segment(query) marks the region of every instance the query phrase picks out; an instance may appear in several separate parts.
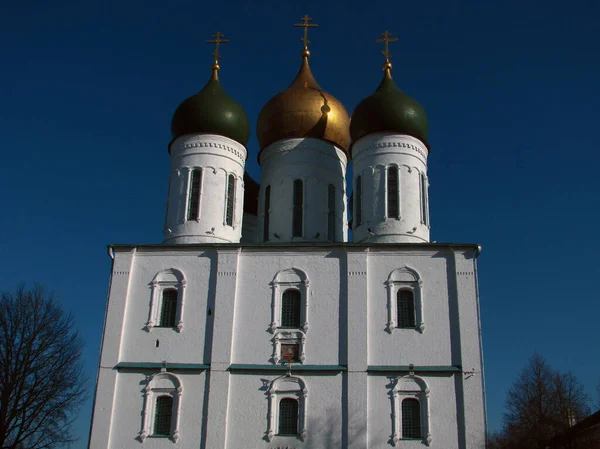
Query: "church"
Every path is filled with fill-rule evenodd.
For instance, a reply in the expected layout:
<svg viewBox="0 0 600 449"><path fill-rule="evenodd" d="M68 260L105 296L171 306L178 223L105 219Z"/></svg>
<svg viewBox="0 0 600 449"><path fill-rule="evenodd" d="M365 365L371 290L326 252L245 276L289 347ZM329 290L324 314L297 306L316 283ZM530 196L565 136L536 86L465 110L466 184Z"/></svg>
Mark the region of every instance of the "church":
<svg viewBox="0 0 600 449"><path fill-rule="evenodd" d="M248 155L249 120L241 105L227 95L219 80L219 45L228 42L219 32L209 42L216 45L211 77L203 89L178 105L171 122L170 163L163 243L108 246L112 265L89 445L89 449L174 448L222 449L381 448L484 449L486 422L477 268L480 245L430 242L427 117L422 105L399 89L393 78L387 43L396 40L386 31L378 41L385 45L382 81L372 94L360 102L350 116L339 100L321 88L310 69L308 31L315 26L306 15L300 25L304 33L299 72L288 88L268 100L258 116L256 131L260 152ZM262 170L259 184L244 171L247 157L257 157ZM346 177L349 162L353 164L351 180Z"/></svg>

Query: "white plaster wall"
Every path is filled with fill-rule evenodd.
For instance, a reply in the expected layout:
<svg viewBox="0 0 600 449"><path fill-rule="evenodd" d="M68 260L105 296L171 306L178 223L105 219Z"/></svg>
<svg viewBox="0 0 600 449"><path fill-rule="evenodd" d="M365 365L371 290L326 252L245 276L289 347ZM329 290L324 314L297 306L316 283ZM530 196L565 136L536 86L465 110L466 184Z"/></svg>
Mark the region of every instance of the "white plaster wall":
<svg viewBox="0 0 600 449"><path fill-rule="evenodd" d="M340 309L345 307L345 288L342 284L346 274L341 271L340 259L346 258L343 251L303 250L287 251L266 248L243 252L240 257L233 332L233 363L272 364L274 334L268 330L272 320L273 280L278 271L294 268L304 271L309 278L308 317L309 328L306 332L305 359L304 364L338 365L345 360L345 344L344 337L340 338Z"/></svg>
<svg viewBox="0 0 600 449"><path fill-rule="evenodd" d="M217 135L203 134L201 135L184 135L173 141L170 146L171 158L171 166L164 237L167 244L240 242L242 227L244 190L243 177L247 150L243 145L231 139ZM197 220L187 220L188 198L191 172L194 168L202 168L202 174L199 215ZM226 202L227 180L230 173L236 177L233 227L226 225Z"/></svg>
<svg viewBox="0 0 600 449"><path fill-rule="evenodd" d="M459 446L457 427L455 375L442 374L436 375L418 375L425 381L430 391L429 398L430 430L433 438L429 449L483 449L483 447L473 446ZM369 448L392 448L391 439L393 434L391 393L396 379L405 374L375 375L368 376L368 434ZM400 440L396 446L398 448L421 448L426 447L421 440Z"/></svg>
<svg viewBox="0 0 600 449"><path fill-rule="evenodd" d="M343 418L342 407L343 388L342 373L327 373L318 375L293 374L305 382L308 388L307 401L307 439L303 443L299 438L275 436L270 442L265 439L267 432L267 417L269 404L268 385L279 376L270 375L234 374L230 375L230 397L228 406L229 410L227 422L227 449L238 449L242 447L250 449L293 448L327 449L342 448L342 422Z"/></svg>
<svg viewBox="0 0 600 449"><path fill-rule="evenodd" d="M264 234L265 190L267 186L271 185L270 208L269 241L273 243L289 242L293 241L324 242L328 241L328 187L331 183L335 188L336 202L335 206L336 220L335 241L347 241L347 207L345 178L347 161L345 153L339 148L328 142L312 138L279 140L262 150L259 156L262 170L259 197L259 234L261 242ZM292 237L293 211L293 185L295 179L302 179L304 183L304 219L302 237Z"/></svg>
<svg viewBox="0 0 600 449"><path fill-rule="evenodd" d="M369 292L368 313L369 335L368 357L369 365L452 365L451 328L457 325L456 321L452 322L449 306L450 302L455 300L455 295L449 296L447 273L447 258L453 258L452 251L443 252L427 250L409 252L404 254L373 248L369 254ZM409 267L417 272L422 282L421 291L422 295L424 329L422 333L415 329L394 329L391 334L385 331L388 320L388 287L385 283L392 271L404 266Z"/></svg>
<svg viewBox="0 0 600 449"><path fill-rule="evenodd" d="M433 448L480 449L485 425L475 260L472 248L457 250L445 245L319 247L210 247L186 246L122 247L116 249L104 336L90 449L130 447L140 427L142 375L112 369L119 362L211 363L210 390L199 374L185 374L180 447L189 447L186 441L194 441L191 447L234 448L243 440L246 447L267 448L285 447L284 441L268 443L261 439L267 429L264 383L275 377L266 373L230 374L229 364L270 365L273 352L272 333L268 330L272 317L272 282L277 272L294 267L305 272L309 281L309 307L305 365L347 365L348 373L299 373L309 388L309 426L313 419L316 429L333 429L326 437L342 438L343 424L337 424L340 416L348 422L343 438L349 448L386 447L391 434L389 386L391 376L367 374L367 365L463 366L464 371L473 371L473 375L453 374L428 376ZM414 270L422 281L425 329L422 334L415 330L395 329L392 334L386 333L388 293L385 283L393 270L405 266ZM186 277L183 331L155 328L149 333L144 329L150 306L150 285L157 272L171 268L179 269ZM195 435L201 432L202 405L210 393L206 424L207 442L199 446ZM289 447L319 447L310 430L306 445L297 439ZM414 442L404 442L398 447L417 447ZM142 445L156 447L153 439L147 439Z"/></svg>
<svg viewBox="0 0 600 449"><path fill-rule="evenodd" d="M376 133L364 137L353 144L353 162L354 172L353 189L354 193L353 242L386 243L418 243L429 242L429 226L428 209L424 218L421 208L421 173L427 175L427 147L419 140L410 136L385 133ZM387 188L387 170L388 166L398 166L400 182L400 218L388 218L386 206ZM356 178L362 176L362 218L361 225L357 227L357 213L358 201L356 197Z"/></svg>
<svg viewBox="0 0 600 449"><path fill-rule="evenodd" d="M127 307L124 316L123 339L120 349L119 360L130 362L156 362L201 363L210 358L210 346L206 339L212 316L208 316L208 309L213 301L210 299L211 269L217 256L216 251L209 249L200 249L196 251L154 250L136 252L134 265L131 271L131 287L126 295ZM149 333L145 328L145 324L148 320L152 292L151 283L157 273L171 268L177 269L185 276L186 284L184 296L183 327L180 333L176 329L154 327ZM159 347L156 347L156 340L159 340Z"/></svg>
<svg viewBox="0 0 600 449"><path fill-rule="evenodd" d="M175 375L180 379L183 389L180 406L180 417L179 428L180 438L175 445L169 438L146 438L141 445L137 438L142 428L142 414L144 399L144 388L149 377L157 371L149 371L145 372L119 372L115 398L114 413L112 417L111 442L103 448L110 449L128 449L139 446L145 449L184 448L200 447L206 376L205 372L185 373L175 371Z"/></svg>

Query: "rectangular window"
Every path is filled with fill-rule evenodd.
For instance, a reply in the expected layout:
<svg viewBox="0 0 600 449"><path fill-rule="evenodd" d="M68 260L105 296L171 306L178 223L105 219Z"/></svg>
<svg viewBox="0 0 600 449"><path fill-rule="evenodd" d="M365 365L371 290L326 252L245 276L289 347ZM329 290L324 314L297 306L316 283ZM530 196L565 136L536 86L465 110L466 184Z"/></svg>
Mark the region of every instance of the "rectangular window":
<svg viewBox="0 0 600 449"><path fill-rule="evenodd" d="M201 187L201 172L198 168L192 171L190 182L189 195L188 211L187 220L197 220L199 215L200 185Z"/></svg>
<svg viewBox="0 0 600 449"><path fill-rule="evenodd" d="M335 211L335 187L331 184L329 184L328 189L328 241L335 241L336 220Z"/></svg>
<svg viewBox="0 0 600 449"><path fill-rule="evenodd" d="M400 328L415 328L415 317L414 296L412 291L408 290L399 290L397 293L397 316L398 322L397 326Z"/></svg>
<svg viewBox="0 0 600 449"><path fill-rule="evenodd" d="M160 319L158 327L175 327L176 323L176 313L178 294L177 290L173 289L167 289L163 291L161 308L161 312Z"/></svg>
<svg viewBox="0 0 600 449"><path fill-rule="evenodd" d="M173 399L171 396L161 396L156 399L154 423L153 435L158 436L170 436L171 432L172 411Z"/></svg>
<svg viewBox="0 0 600 449"><path fill-rule="evenodd" d="M294 181L293 200L293 237L302 237L303 233L303 181L298 179Z"/></svg>
<svg viewBox="0 0 600 449"><path fill-rule="evenodd" d="M398 218L399 214L399 200L398 177L398 167L389 167L387 175L387 218Z"/></svg>
<svg viewBox="0 0 600 449"><path fill-rule="evenodd" d="M235 179L234 175L230 174L228 178L227 192L226 199L227 204L226 205L226 226L233 226L234 207L235 199Z"/></svg>
<svg viewBox="0 0 600 449"><path fill-rule="evenodd" d="M421 198L422 218L423 224L428 225L428 220L427 187L427 178L423 172L421 175Z"/></svg>
<svg viewBox="0 0 600 449"><path fill-rule="evenodd" d="M270 197L271 189L270 185L265 188L265 201L264 218L264 222L263 239L265 242L269 241L269 228L270 222L269 224L270 216Z"/></svg>
<svg viewBox="0 0 600 449"><path fill-rule="evenodd" d="M281 328L300 328L301 314L301 293L297 290L286 290L283 294L282 298L281 319Z"/></svg>
<svg viewBox="0 0 600 449"><path fill-rule="evenodd" d="M421 439L421 427L420 404L417 399L410 398L402 400L402 438L409 439Z"/></svg>
<svg viewBox="0 0 600 449"><path fill-rule="evenodd" d="M295 399L285 398L279 402L279 424L278 435L297 435L298 431L298 403Z"/></svg>
<svg viewBox="0 0 600 449"><path fill-rule="evenodd" d="M362 224L362 179L359 175L356 179L356 224L355 228Z"/></svg>

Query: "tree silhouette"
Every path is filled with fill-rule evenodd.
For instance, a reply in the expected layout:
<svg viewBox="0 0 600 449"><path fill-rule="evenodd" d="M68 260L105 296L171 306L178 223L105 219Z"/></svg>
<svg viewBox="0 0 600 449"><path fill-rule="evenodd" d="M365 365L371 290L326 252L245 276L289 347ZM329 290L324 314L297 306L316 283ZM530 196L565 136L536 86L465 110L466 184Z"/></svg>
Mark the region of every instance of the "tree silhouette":
<svg viewBox="0 0 600 449"><path fill-rule="evenodd" d="M5 292L0 295L0 449L50 449L74 441L71 430L71 424L74 416L87 396L81 358L83 343L73 325L73 316L65 314L52 294L46 295L42 286L37 285L28 290L21 286L13 293Z"/></svg>

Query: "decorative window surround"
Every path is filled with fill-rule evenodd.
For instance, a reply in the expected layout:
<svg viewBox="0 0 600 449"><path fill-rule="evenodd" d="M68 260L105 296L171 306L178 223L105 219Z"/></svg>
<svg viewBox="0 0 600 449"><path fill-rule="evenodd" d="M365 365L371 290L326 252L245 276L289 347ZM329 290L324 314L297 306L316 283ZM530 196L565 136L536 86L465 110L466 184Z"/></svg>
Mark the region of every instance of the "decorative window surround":
<svg viewBox="0 0 600 449"><path fill-rule="evenodd" d="M163 293L164 289L172 288L176 289L178 293L177 309L176 314L176 326L177 332L181 332L183 328L183 315L185 300L186 281L182 272L172 267L157 274L151 282L151 299L149 315L145 328L149 333L158 325L160 318Z"/></svg>
<svg viewBox="0 0 600 449"><path fill-rule="evenodd" d="M194 167L189 169L188 170L186 193L186 203L185 217L186 221L193 221L200 222L202 191L203 191L202 187L204 180L204 176L203 169L199 167ZM193 202L194 191L197 191L197 198ZM191 216L190 217L191 212L196 212ZM193 185L195 180L197 185ZM196 173L197 177L194 176Z"/></svg>
<svg viewBox="0 0 600 449"><path fill-rule="evenodd" d="M165 371L155 374L149 378L146 387L142 390L144 394L144 402L142 414L142 427L137 439L143 443L146 438L152 435L152 429L154 429L154 421L156 403L156 399L161 396L171 396L173 399L173 406L170 439L176 443L180 437L179 429L181 398L183 390L181 383L177 376L168 372Z"/></svg>
<svg viewBox="0 0 600 449"><path fill-rule="evenodd" d="M296 268L291 268L278 272L271 283L273 295L272 300L272 321L269 328L272 333L280 330L281 326L282 296L285 291L289 289L295 289L299 291L301 296L301 329L305 334L308 330L309 326L308 316L309 280L305 272ZM290 332L289 329L281 329Z"/></svg>
<svg viewBox="0 0 600 449"><path fill-rule="evenodd" d="M397 301L397 294L399 290L409 290L413 293L415 313L416 330L423 334L425 327L423 312L423 282L416 270L406 266L403 266L391 272L386 283L388 291L388 322L386 327L386 331L391 334L398 328Z"/></svg>
<svg viewBox="0 0 600 449"><path fill-rule="evenodd" d="M424 380L414 375L414 372L410 374L396 379L395 385L391 393L393 406L392 415L393 430L392 437L392 442L395 447L402 438L402 400L409 398L413 398L418 400L420 404L421 414L421 429L422 443L429 447L433 439L430 430L430 421L429 402L430 392Z"/></svg>
<svg viewBox="0 0 600 449"><path fill-rule="evenodd" d="M281 330L277 330L272 340L273 344L273 363L278 364L281 360L281 344L297 344L299 348L298 361L302 364L306 358L305 353L306 336L301 330L295 330L283 329Z"/></svg>
<svg viewBox="0 0 600 449"><path fill-rule="evenodd" d="M289 398L298 401L298 433L297 438L304 442L307 437L307 400L308 390L306 385L302 379L286 375L285 377L281 377L273 381L267 393L269 397L268 428L266 437L267 441L272 441L277 435L279 420L279 402L283 399ZM294 438L286 435L280 438Z"/></svg>

